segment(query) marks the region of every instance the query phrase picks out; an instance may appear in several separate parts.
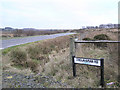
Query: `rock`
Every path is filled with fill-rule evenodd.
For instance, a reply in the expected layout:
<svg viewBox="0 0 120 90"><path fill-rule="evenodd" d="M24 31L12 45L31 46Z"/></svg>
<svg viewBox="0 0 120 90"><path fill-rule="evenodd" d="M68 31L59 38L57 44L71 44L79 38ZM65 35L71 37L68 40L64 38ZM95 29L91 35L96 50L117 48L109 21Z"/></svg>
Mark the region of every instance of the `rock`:
<svg viewBox="0 0 120 90"><path fill-rule="evenodd" d="M25 78L29 79L31 77L27 76Z"/></svg>

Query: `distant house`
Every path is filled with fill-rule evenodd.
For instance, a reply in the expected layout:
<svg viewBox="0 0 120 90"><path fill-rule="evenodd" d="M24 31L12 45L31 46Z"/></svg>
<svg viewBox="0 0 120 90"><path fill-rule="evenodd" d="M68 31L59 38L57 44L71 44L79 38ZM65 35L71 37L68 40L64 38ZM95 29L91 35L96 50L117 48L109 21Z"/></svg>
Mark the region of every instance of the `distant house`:
<svg viewBox="0 0 120 90"><path fill-rule="evenodd" d="M114 28L120 28L120 24L114 24Z"/></svg>
<svg viewBox="0 0 120 90"><path fill-rule="evenodd" d="M114 24L110 23L108 24L101 24L98 26L85 26L87 27L83 26L82 29L99 29L112 28L110 29L115 28L120 28L120 24Z"/></svg>
<svg viewBox="0 0 120 90"><path fill-rule="evenodd" d="M82 29L86 29L85 26L82 26Z"/></svg>
<svg viewBox="0 0 120 90"><path fill-rule="evenodd" d="M103 24L99 25L99 27L100 29L105 28L106 28L106 25L104 24Z"/></svg>
<svg viewBox="0 0 120 90"><path fill-rule="evenodd" d="M108 24L103 24L99 25L99 28L115 28L114 25L115 24L110 24L112 23Z"/></svg>
<svg viewBox="0 0 120 90"><path fill-rule="evenodd" d="M95 27L93 26L88 26L85 28L90 29L95 29Z"/></svg>

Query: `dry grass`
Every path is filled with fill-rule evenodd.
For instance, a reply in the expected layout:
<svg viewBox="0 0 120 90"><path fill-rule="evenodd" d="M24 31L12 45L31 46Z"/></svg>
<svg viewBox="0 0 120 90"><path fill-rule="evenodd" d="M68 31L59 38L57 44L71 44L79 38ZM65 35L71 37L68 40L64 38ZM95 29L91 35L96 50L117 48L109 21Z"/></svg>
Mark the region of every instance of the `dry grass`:
<svg viewBox="0 0 120 90"><path fill-rule="evenodd" d="M72 75L72 67L70 62L69 53L69 38L73 36L63 36L65 37L60 37L53 39L47 40L41 41L43 42L34 43L30 45L28 45L24 48L26 53L27 53L27 62L31 63L31 65L35 67L32 71L37 70L37 73L42 73L40 74L51 76L58 81L60 81L64 82L68 84L68 87L84 88L87 87L99 87L100 81L100 68L98 67L83 65L76 65L77 75L75 78ZM115 81L118 79L116 78L118 73L117 72L118 67L117 64L117 49L115 44L108 44L108 47L104 48L105 49L101 48L94 47L94 46L92 43L91 45L85 44L78 44L76 49L77 51L76 56L79 56L91 58L104 58L105 60L105 80L106 82L111 81ZM101 34L97 31L93 31L93 32L86 34L86 36L92 38L96 35ZM101 31L100 32L105 34L108 33L108 34L107 35L114 40L116 40L116 36L112 33L105 32L107 33L105 33ZM4 57L6 57L5 55ZM33 63L34 61L34 65Z"/></svg>
<svg viewBox="0 0 120 90"><path fill-rule="evenodd" d="M43 73L48 75L52 75L55 79L59 81L60 79L63 82L67 83L71 86L76 87L98 87L99 85L100 75L100 71L99 67L96 67L96 68L92 66L80 65L78 65L76 66L77 70L77 76L75 79L72 75L72 69L69 58L69 51L70 50L66 49L66 52L63 53L58 55L57 54L52 57L51 58L49 62L45 64L43 68L46 70L41 73ZM99 54L103 53L101 52L97 53ZM85 84L88 83L87 85ZM99 78L96 78L97 77Z"/></svg>
<svg viewBox="0 0 120 90"><path fill-rule="evenodd" d="M54 51L56 52L54 53L59 53L59 49L60 50L64 48L69 47L69 38L72 36L70 35L71 36L58 37L58 38L46 40L30 44L23 47L18 47L11 49L12 50L8 53L4 55L3 56L3 67L6 71L6 67L7 68L11 67L11 65L16 66L14 67L21 69L19 70L24 69L21 67L29 68L33 71L37 71L38 73L38 70L43 70L38 68L40 67L36 67L38 66L42 67L46 64L45 63L49 62L49 55Z"/></svg>
<svg viewBox="0 0 120 90"><path fill-rule="evenodd" d="M101 34L105 34L110 37L111 40L118 40L118 33L110 32L109 32L106 30L103 30L99 31L86 31L89 33L84 36L87 38L94 38L94 36Z"/></svg>

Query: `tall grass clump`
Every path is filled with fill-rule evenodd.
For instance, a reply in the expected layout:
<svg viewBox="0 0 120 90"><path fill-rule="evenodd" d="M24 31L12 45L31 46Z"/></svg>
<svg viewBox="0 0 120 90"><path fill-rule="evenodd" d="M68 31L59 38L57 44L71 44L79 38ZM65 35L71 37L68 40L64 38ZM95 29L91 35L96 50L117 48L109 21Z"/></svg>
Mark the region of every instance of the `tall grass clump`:
<svg viewBox="0 0 120 90"><path fill-rule="evenodd" d="M27 61L27 53L23 50L19 48L15 48L17 49L12 50L10 56L11 56L11 60L14 64L15 65L24 65Z"/></svg>
<svg viewBox="0 0 120 90"><path fill-rule="evenodd" d="M27 48L28 53L31 59L37 59L38 61L39 57L39 56L42 51L41 52L42 48L43 47L31 46Z"/></svg>
<svg viewBox="0 0 120 90"><path fill-rule="evenodd" d="M13 49L10 54L10 57L12 58L10 58L12 62L12 66L14 66L18 68L29 68L34 72L38 72L37 66L38 68L38 63L34 61L31 59L30 58L26 51L21 48L15 48L17 49ZM29 61L28 59L29 57Z"/></svg>
<svg viewBox="0 0 120 90"><path fill-rule="evenodd" d="M100 35L95 35L94 38L94 40L110 40L109 36L108 36L105 34L98 34Z"/></svg>
<svg viewBox="0 0 120 90"><path fill-rule="evenodd" d="M93 39L89 38L84 38L81 40L90 41Z"/></svg>
<svg viewBox="0 0 120 90"><path fill-rule="evenodd" d="M28 60L27 65L33 72L37 73L39 70L38 71L38 66L39 64L35 62L31 61L29 61Z"/></svg>
<svg viewBox="0 0 120 90"><path fill-rule="evenodd" d="M108 59L106 63L108 67L107 69L109 69L107 71L111 73L108 78L113 79L119 79L117 78L118 72L118 61L119 63L118 59L119 61L118 55L119 57L118 48L119 50L118 45L117 43L109 43L108 46L107 50L109 51L109 61Z"/></svg>
<svg viewBox="0 0 120 90"><path fill-rule="evenodd" d="M100 35L95 35L93 39L96 40L110 40L109 36L108 36L105 34L98 34ZM106 48L107 47L107 43L94 43L95 46L99 48Z"/></svg>

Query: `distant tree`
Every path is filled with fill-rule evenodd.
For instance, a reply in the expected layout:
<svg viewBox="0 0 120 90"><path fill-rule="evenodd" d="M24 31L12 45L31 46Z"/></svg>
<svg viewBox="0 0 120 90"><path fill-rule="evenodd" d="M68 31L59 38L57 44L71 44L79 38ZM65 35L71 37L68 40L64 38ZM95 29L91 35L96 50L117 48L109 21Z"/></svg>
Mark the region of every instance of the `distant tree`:
<svg viewBox="0 0 120 90"><path fill-rule="evenodd" d="M35 31L31 30L28 31L27 30L25 34L28 36L32 36L35 35Z"/></svg>
<svg viewBox="0 0 120 90"><path fill-rule="evenodd" d="M15 29L17 30L13 31L13 33L15 37L19 37L23 34L23 30L19 29Z"/></svg>
<svg viewBox="0 0 120 90"><path fill-rule="evenodd" d="M98 29L98 26L95 26L95 29Z"/></svg>

